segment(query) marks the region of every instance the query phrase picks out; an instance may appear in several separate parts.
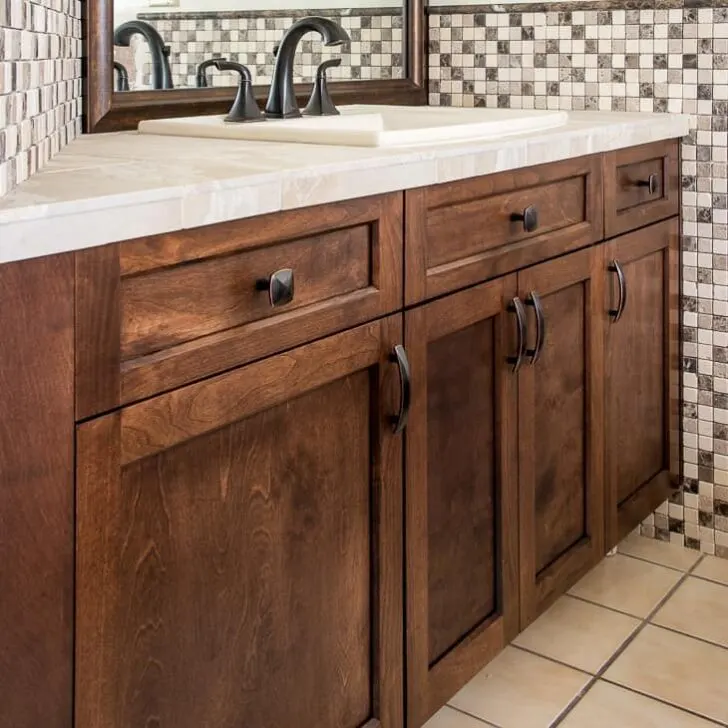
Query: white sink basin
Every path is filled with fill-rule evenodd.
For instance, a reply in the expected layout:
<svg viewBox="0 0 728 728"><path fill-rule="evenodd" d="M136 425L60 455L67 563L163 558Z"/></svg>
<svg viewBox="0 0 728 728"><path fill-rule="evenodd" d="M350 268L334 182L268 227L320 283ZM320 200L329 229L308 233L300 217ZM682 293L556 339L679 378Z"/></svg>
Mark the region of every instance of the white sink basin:
<svg viewBox="0 0 728 728"><path fill-rule="evenodd" d="M253 123L230 123L224 121L224 116L207 116L141 121L138 132L148 134L348 146L371 147L393 147L481 139L491 139L521 133L538 131L564 125L568 119L567 112L505 109L382 106L368 105L340 106L341 116L308 117L286 120L275 120Z"/></svg>

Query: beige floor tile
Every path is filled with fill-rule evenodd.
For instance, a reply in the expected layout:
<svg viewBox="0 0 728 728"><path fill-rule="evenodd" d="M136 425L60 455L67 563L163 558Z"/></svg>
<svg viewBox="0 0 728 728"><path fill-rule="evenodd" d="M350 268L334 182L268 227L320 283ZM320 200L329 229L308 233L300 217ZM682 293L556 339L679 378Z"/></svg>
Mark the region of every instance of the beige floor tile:
<svg viewBox="0 0 728 728"><path fill-rule="evenodd" d="M697 562L701 555L699 551L685 548L679 545L647 538L633 532L618 545L618 552L666 566L686 571Z"/></svg>
<svg viewBox="0 0 728 728"><path fill-rule="evenodd" d="M599 681L588 692L560 725L563 728L713 728L715 724L625 689Z"/></svg>
<svg viewBox="0 0 728 728"><path fill-rule="evenodd" d="M579 669L594 673L599 670L641 622L637 619L564 595L551 608L514 640L514 644L560 661Z"/></svg>
<svg viewBox="0 0 728 728"><path fill-rule="evenodd" d="M728 648L728 586L701 579L689 577L654 617L652 621L656 624L671 628L721 645Z"/></svg>
<svg viewBox="0 0 728 728"><path fill-rule="evenodd" d="M728 584L728 559L720 558L708 555L704 559L698 566L693 573L698 576L720 582L724 584Z"/></svg>
<svg viewBox="0 0 728 728"><path fill-rule="evenodd" d="M604 559L576 585L568 592L576 596L644 619L682 576L680 572L640 560L618 554Z"/></svg>
<svg viewBox="0 0 728 728"><path fill-rule="evenodd" d="M605 678L648 694L718 721L728 722L728 699L726 689L726 677L728 673L728 650L648 624L605 673Z"/></svg>
<svg viewBox="0 0 728 728"><path fill-rule="evenodd" d="M455 695L450 704L468 713L492 722L503 728L546 728L580 691L589 680L589 675L583 673L509 646Z"/></svg>
<svg viewBox="0 0 728 728"><path fill-rule="evenodd" d="M487 723L447 706L445 706L426 723L422 728L492 728L492 724Z"/></svg>

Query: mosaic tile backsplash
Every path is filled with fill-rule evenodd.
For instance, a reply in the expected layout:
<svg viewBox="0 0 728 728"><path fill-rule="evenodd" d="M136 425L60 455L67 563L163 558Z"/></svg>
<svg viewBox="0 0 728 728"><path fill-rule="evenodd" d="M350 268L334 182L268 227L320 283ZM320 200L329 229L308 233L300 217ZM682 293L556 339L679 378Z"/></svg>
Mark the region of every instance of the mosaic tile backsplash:
<svg viewBox="0 0 728 728"><path fill-rule="evenodd" d="M174 87L196 87L197 68L202 61L219 56L247 65L255 83L270 83L275 61L272 49L281 39L286 29L298 19L308 15L325 15L340 24L350 35L351 42L340 48L325 48L316 36L306 36L299 46L294 73L296 81L311 81L320 62L329 58L342 57L341 65L328 71L328 77L339 80L360 79L387 79L403 77L403 54L402 14L399 8L371 8L354 10L238 11L208 13L196 12L141 14L137 18L153 24L170 50L169 59ZM146 42L138 35L133 38L131 49L115 48L115 59L126 67L131 90L148 87L150 83L150 63ZM238 83L231 75L210 69L207 78L210 86L229 86Z"/></svg>
<svg viewBox="0 0 728 728"><path fill-rule="evenodd" d="M693 129L682 145L683 230L682 249L682 286L684 482L682 490L643 524L642 533L728 558L728 7L686 7L674 0L590 1L556 5L512 5L489 7L431 8L429 36L429 103L439 105L553 109L675 112L693 114Z"/></svg>
<svg viewBox="0 0 728 728"><path fill-rule="evenodd" d="M82 95L81 65L82 49L81 0L0 0L0 197L38 169L81 131Z"/></svg>

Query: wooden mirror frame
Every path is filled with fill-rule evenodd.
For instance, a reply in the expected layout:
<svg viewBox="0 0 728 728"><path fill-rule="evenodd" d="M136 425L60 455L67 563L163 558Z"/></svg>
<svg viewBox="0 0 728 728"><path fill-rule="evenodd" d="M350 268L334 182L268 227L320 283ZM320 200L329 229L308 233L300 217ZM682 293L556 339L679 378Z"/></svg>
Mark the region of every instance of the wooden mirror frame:
<svg viewBox="0 0 728 728"><path fill-rule="evenodd" d="M114 46L113 41L114 21L113 0L92 0L86 4L87 37L86 48L88 89L85 98L85 131L89 133L106 132L135 129L139 121L145 119L224 113L229 110L235 94L234 86L203 89L185 88L160 91L155 90L114 92L113 63ZM403 12L405 77L401 79L361 80L330 82L329 87L336 104L369 103L411 105L423 105L427 102L426 79L426 38L425 0L404 0ZM300 105L304 105L310 92L311 83L296 84L296 91ZM268 86L255 86L256 99L264 103L268 93Z"/></svg>

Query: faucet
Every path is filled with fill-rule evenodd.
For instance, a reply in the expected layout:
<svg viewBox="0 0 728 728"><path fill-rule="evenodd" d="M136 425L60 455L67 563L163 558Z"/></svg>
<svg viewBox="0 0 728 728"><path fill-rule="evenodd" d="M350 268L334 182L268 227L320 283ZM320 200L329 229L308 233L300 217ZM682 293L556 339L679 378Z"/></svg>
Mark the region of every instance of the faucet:
<svg viewBox="0 0 728 728"><path fill-rule="evenodd" d="M116 91L129 91L130 89L128 72L125 66L118 61L114 61L113 67L117 77L116 80Z"/></svg>
<svg viewBox="0 0 728 728"><path fill-rule="evenodd" d="M220 58L214 58L205 60L198 65L196 76L196 84L198 88L205 88L209 86L207 78L207 70L212 67L217 67L217 61L227 61L227 58Z"/></svg>
<svg viewBox="0 0 728 728"><path fill-rule="evenodd" d="M343 28L331 20L323 17L312 16L303 18L294 23L285 34L278 48L270 89L265 111L267 117L276 119L295 118L302 116L297 104L293 83L293 70L295 53L299 42L306 33L313 31L317 32L321 35L326 46L337 46L351 39Z"/></svg>
<svg viewBox="0 0 728 728"><path fill-rule="evenodd" d="M152 25L144 21L136 20L131 20L117 27L114 33L114 45L129 47L132 35L141 34L147 42L152 60L152 85L154 89L172 89L173 85L168 55L168 51L160 34Z"/></svg>

